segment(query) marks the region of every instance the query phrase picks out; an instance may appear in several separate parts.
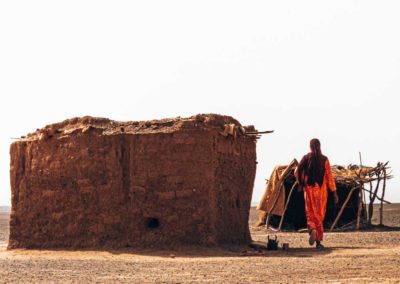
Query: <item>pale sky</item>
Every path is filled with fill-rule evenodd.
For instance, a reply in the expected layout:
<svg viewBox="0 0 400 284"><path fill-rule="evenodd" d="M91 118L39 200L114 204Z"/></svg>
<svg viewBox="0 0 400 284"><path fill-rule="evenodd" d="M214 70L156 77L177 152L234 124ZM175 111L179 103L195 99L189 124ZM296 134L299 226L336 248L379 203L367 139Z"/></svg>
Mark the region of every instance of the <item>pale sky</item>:
<svg viewBox="0 0 400 284"><path fill-rule="evenodd" d="M324 153L329 156L332 164L358 163L358 151L362 152L364 164L374 165L379 161L390 160L395 177L388 185L387 200L400 203L400 112L400 1L394 1L198 1L38 1L0 1L0 205L10 205L9 166L9 147L13 137L18 137L48 124L77 116L88 115L106 117L118 120L144 120L180 116L189 116L199 113L219 113L233 116L243 124L254 124L258 130L276 130L274 134L262 137L257 146L258 166L252 202L258 201L264 189L264 184L275 164L285 164L307 152L309 140L317 136L321 141Z"/></svg>

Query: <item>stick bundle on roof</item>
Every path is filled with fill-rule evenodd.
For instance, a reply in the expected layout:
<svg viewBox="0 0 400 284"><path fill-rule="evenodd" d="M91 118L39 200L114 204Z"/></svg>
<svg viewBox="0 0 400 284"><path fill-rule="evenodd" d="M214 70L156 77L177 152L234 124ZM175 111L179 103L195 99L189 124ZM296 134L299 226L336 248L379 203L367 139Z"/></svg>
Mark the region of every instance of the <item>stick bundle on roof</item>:
<svg viewBox="0 0 400 284"><path fill-rule="evenodd" d="M386 179L391 179L392 177L391 172L387 173L390 168L388 165L389 161L385 163L378 163L376 167L362 167L351 165L346 168L339 166L333 166L332 169L335 179L336 183L343 186L350 186L367 184L376 181L382 177L384 171L387 172Z"/></svg>
<svg viewBox="0 0 400 284"><path fill-rule="evenodd" d="M390 170L389 162L383 163L379 162L376 167L367 167L350 165L347 169L343 167L337 166L332 167L332 170L335 176L336 183L341 186L349 187L353 188L349 193L345 203L342 206L340 211L330 229L331 232L336 225L337 221L339 220L348 201L356 188L360 190L358 206L363 206L362 197L365 191L369 192L370 202L369 201L368 211L365 217L367 224L371 225L371 222L373 214L373 202L377 199L381 202L380 213L380 225L383 225L383 203L391 203L383 199L384 198L387 180L393 177ZM356 229L359 229L362 210L358 207ZM380 197L377 195L380 188L381 182L383 180L383 184ZM365 184L370 186L369 190L365 188ZM374 187L372 182L376 182Z"/></svg>

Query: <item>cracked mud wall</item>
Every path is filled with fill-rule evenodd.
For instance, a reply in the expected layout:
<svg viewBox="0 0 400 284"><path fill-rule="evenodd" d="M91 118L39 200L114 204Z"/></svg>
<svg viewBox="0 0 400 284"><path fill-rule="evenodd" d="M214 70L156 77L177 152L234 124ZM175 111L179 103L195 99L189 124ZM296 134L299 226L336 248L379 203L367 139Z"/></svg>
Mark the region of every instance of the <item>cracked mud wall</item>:
<svg viewBox="0 0 400 284"><path fill-rule="evenodd" d="M250 241L248 219L256 167L256 151L255 140L244 135L236 137L221 135L225 124L232 124L242 127L237 121L229 117L213 115L201 115L190 118L143 122L117 122L87 117L74 119L48 126L13 143L10 150L11 162L12 210L10 224L9 248L52 248L141 247L156 246L241 244Z"/></svg>

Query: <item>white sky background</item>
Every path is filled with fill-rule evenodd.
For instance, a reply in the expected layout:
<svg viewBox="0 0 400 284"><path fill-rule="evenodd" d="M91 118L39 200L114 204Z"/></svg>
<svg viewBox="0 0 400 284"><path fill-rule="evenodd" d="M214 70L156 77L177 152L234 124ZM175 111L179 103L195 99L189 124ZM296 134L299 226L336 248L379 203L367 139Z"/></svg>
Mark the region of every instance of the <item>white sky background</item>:
<svg viewBox="0 0 400 284"><path fill-rule="evenodd" d="M400 202L400 129L399 125L400 65L400 1L137 1L53 1L0 1L0 205L10 205L9 168L9 147L12 137L18 137L48 124L77 116L89 115L107 117L118 120L138 120L191 115L199 113L216 113L232 115L244 124L253 124L260 130L276 130L275 134L264 136L258 143L258 168L253 197L254 202L258 201L264 189L264 184L275 164L290 162L293 157L299 158L308 151L309 140L314 137L320 138L324 153L329 156L332 164L358 163L358 152L362 151L364 163L373 165L380 161L390 160L396 178L389 183L387 200Z"/></svg>

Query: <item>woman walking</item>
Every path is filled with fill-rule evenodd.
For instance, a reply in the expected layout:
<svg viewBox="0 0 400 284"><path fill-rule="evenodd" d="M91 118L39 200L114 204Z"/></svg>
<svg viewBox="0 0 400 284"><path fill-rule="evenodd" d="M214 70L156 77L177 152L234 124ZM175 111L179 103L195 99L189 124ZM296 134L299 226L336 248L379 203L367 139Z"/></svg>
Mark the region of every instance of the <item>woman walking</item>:
<svg viewBox="0 0 400 284"><path fill-rule="evenodd" d="M320 142L317 138L310 141L310 150L312 151L303 157L295 172L296 177L300 186L304 190L305 207L307 220L307 224L310 236L309 241L310 245L314 245L315 241L317 249L325 247L320 243L323 239L323 223L325 216L328 193L328 188L334 195L334 201L336 205L338 202L338 198L335 181L333 176L328 158L322 154Z"/></svg>

